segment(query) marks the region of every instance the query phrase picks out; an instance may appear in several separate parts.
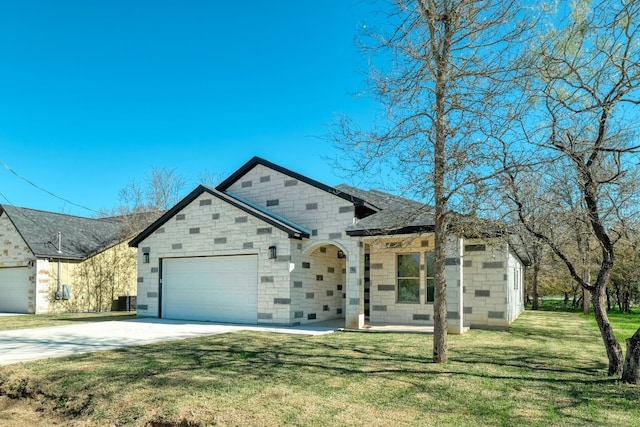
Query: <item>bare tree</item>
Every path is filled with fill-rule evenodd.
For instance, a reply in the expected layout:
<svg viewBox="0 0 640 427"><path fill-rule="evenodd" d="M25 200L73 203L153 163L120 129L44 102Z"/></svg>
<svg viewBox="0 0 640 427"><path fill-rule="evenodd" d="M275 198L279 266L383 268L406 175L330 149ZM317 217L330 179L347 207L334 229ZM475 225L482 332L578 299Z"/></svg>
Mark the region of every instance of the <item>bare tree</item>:
<svg viewBox="0 0 640 427"><path fill-rule="evenodd" d="M632 131L635 125L629 119L637 115L640 101L640 3L621 0L601 0L596 2L578 1L563 5L531 52L534 65L525 89L531 93L531 115L526 123L529 127L528 140L533 144L536 156L547 160L554 166L538 178L545 191L555 196L552 200L559 212L570 212L583 226L583 233L597 245L599 266L594 279L584 274L584 257L573 257L566 244L550 233L531 226L528 210L519 188L523 185L523 175L512 168L506 173L511 196L522 224L535 236L546 243L565 264L574 281L590 293L595 315L609 360L608 374L617 376L623 372L622 349L615 337L606 312L606 287L616 259L615 247L621 236L621 231L637 212L638 182L634 174L640 145ZM564 200L557 188L570 188ZM573 248L583 242L578 235ZM583 255L590 250L582 248L578 253ZM572 198L577 195L579 203Z"/></svg>
<svg viewBox="0 0 640 427"><path fill-rule="evenodd" d="M123 238L135 235L160 216L182 198L187 182L183 175L175 169L159 168L153 168L140 179L133 179L119 191L120 204L115 208L101 212L100 217L116 217L123 222Z"/></svg>
<svg viewBox="0 0 640 427"><path fill-rule="evenodd" d="M440 362L448 361L447 336L445 264L447 235L453 225L451 211L455 209L460 213L474 213L478 203L475 197L487 189L487 182L494 177L495 149L499 148L498 142L510 128L508 124L516 114L514 98L508 96L518 72L515 59L532 15L524 13L521 0L396 0L382 27L369 31L365 51L371 54L371 85L374 96L383 108L379 123L364 131L345 117L337 126L335 137L348 159L346 168L356 173L390 177L378 171L393 169L391 178L403 193L432 205L435 218L434 277L435 284L433 361Z"/></svg>

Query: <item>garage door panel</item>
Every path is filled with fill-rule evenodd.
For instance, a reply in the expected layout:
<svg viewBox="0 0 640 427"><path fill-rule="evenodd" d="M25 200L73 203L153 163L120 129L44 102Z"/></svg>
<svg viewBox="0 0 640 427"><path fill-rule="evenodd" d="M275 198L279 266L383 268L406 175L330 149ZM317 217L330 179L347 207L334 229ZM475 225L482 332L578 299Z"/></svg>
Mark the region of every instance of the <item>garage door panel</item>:
<svg viewBox="0 0 640 427"><path fill-rule="evenodd" d="M21 313L27 313L29 302L29 289L30 285L29 278L29 268L0 268L0 312Z"/></svg>
<svg viewBox="0 0 640 427"><path fill-rule="evenodd" d="M162 317L170 319L198 320L256 324L257 320L257 255L244 255L242 256L229 256L194 258L167 259L163 260L163 272Z"/></svg>

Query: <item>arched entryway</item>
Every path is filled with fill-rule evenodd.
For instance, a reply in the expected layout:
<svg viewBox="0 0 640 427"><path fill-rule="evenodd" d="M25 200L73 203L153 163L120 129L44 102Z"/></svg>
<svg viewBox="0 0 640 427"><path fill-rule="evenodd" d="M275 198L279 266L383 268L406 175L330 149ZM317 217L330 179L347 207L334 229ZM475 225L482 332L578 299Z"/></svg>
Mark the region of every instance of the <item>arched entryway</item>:
<svg viewBox="0 0 640 427"><path fill-rule="evenodd" d="M307 247L303 248L301 268L292 273L293 279L292 300L298 303L295 313L301 324L331 321L340 319L344 322L346 310L346 293L347 255L346 249L336 242L322 242L315 242Z"/></svg>

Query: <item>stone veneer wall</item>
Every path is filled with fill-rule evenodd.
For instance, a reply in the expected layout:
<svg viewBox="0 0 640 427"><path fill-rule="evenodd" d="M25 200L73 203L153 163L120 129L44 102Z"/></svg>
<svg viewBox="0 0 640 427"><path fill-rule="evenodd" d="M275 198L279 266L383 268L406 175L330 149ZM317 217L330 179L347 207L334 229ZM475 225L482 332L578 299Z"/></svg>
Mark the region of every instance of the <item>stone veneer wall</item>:
<svg viewBox="0 0 640 427"><path fill-rule="evenodd" d="M159 265L160 258L258 254L258 323L291 324L291 303L290 270L292 243L287 234L247 213L224 202L208 193L203 193L152 234L140 243L138 251L138 304L137 309L139 317L157 317L159 306ZM277 247L277 260L268 259L268 248L273 245ZM151 262L143 263L143 252L149 252Z"/></svg>
<svg viewBox="0 0 640 427"><path fill-rule="evenodd" d="M472 327L491 328L504 328L509 325L508 314L508 291L509 285L508 252L504 243L498 241L492 242L468 239L464 243L464 307L465 315Z"/></svg>
<svg viewBox="0 0 640 427"><path fill-rule="evenodd" d="M338 247L331 245L323 245L313 249L307 254L300 254L301 258L292 274L292 308L295 322L303 324L340 318L345 318L346 274L346 259L338 259Z"/></svg>
<svg viewBox="0 0 640 427"><path fill-rule="evenodd" d="M38 293L42 290L37 287L37 265L35 257L26 243L17 231L7 215L3 212L0 216L0 242L2 246L0 254L0 268L10 268L23 267L29 269L28 276L28 284L24 285L28 287L28 312L33 313L46 312L46 308L42 307L42 303Z"/></svg>
<svg viewBox="0 0 640 427"><path fill-rule="evenodd" d="M230 187L229 192L240 196L310 230L312 236L302 242L302 252L292 257L294 268L291 278L292 302L295 306L292 311L294 322L312 321L335 318L338 314L338 302L332 302L325 284L315 279L319 275L330 277L338 271L338 267L322 262L316 263L311 255L317 246L342 247L348 258L342 270L346 275L343 283L335 283L334 296L337 300L338 285L343 285L344 301L340 316L344 315L346 319L345 326L354 328L362 326L364 319L364 264L361 241L346 235L345 229L355 221L355 208L351 202L269 168L258 164ZM314 292L314 299L322 292L329 300L319 305L323 312L311 307L318 306L316 302L307 301L307 295ZM316 271L301 277L298 272L303 270L303 264L308 262ZM315 311L316 319L310 319L307 310ZM330 267L334 268L334 273L327 272ZM329 306L329 311L325 311L325 306Z"/></svg>
<svg viewBox="0 0 640 427"><path fill-rule="evenodd" d="M257 165L238 181L231 186L228 191L251 201L312 231L311 241L338 241L348 238L345 233L345 228L353 223L355 214L353 204L348 201L261 165Z"/></svg>
<svg viewBox="0 0 640 427"><path fill-rule="evenodd" d="M434 242L433 235L396 237L374 238L368 240L370 259L370 322L375 323L431 325L434 323L433 316L433 302L426 302L425 254L433 251ZM421 257L420 268L420 303L397 302L397 255L404 253L420 253ZM448 243L449 256L447 260L446 273L448 285L447 290L447 301L448 321L449 327L458 324L460 316L458 299L459 291L459 257L455 252L455 240Z"/></svg>

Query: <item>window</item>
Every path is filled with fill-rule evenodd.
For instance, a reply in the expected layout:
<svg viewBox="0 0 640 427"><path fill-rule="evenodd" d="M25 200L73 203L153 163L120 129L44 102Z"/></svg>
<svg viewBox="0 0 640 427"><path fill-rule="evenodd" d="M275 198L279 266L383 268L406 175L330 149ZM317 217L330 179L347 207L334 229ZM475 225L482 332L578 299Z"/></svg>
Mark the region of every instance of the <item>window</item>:
<svg viewBox="0 0 640 427"><path fill-rule="evenodd" d="M419 291L420 285L420 253L413 253L411 254L401 254L397 255L397 285L398 293L397 298L398 302L420 303Z"/></svg>
<svg viewBox="0 0 640 427"><path fill-rule="evenodd" d="M434 302L435 283L434 276L434 253L426 253L425 279L426 283L426 302L430 303Z"/></svg>

